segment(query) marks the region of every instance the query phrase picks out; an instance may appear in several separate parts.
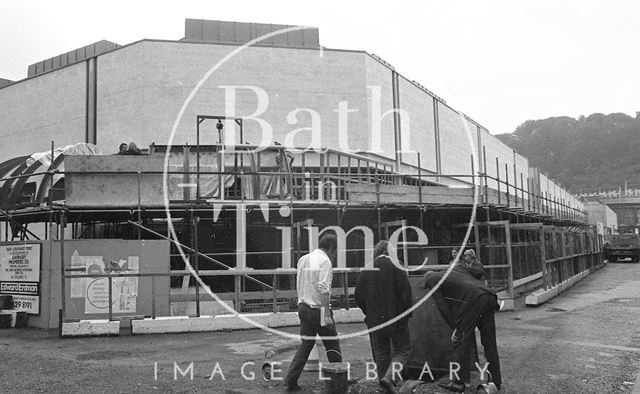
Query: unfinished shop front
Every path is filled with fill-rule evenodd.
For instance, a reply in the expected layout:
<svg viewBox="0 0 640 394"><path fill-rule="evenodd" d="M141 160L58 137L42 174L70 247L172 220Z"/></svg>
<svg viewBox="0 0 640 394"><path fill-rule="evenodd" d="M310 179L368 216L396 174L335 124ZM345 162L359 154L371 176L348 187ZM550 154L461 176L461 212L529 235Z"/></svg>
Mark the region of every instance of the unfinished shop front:
<svg viewBox="0 0 640 394"><path fill-rule="evenodd" d="M318 237L325 232L336 233L339 243L332 294L335 309L354 310L353 292L359 271L371 260L374 243L384 238L398 245L398 259L417 279L428 270L447 269L452 249L474 248L485 266L488 283L499 292L499 297L512 307L514 297L542 289L551 289L581 274L593 270L600 262L601 241L593 228L585 224L583 212L533 192L537 187L522 188L478 170L475 175L415 173L398 173L386 161L330 150L295 150L275 145L259 151L248 145L215 145L153 146L142 155L80 155L54 151L47 170L25 171L18 162L4 166L2 245L41 244L41 300L40 312L29 316L29 325L46 328L87 320L101 319L117 329L122 321L143 327L149 322L178 317L193 318L230 316L236 312L280 321L272 324L289 324L287 312L296 311L295 266L298 258L316 246Z"/></svg>

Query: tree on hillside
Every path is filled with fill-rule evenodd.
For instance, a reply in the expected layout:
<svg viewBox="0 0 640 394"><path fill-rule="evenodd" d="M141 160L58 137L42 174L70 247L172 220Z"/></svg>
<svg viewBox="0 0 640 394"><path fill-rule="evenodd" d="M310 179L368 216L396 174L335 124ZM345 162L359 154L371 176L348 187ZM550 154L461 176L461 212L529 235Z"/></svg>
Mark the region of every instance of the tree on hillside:
<svg viewBox="0 0 640 394"><path fill-rule="evenodd" d="M564 116L537 120L529 120L518 126L513 133L496 135L505 143L529 159L530 165L539 168L570 189L591 189L601 187L617 186L627 181L631 184L640 184L640 110L634 118L622 113L615 113L607 115L597 113L586 116L581 115L578 119Z"/></svg>

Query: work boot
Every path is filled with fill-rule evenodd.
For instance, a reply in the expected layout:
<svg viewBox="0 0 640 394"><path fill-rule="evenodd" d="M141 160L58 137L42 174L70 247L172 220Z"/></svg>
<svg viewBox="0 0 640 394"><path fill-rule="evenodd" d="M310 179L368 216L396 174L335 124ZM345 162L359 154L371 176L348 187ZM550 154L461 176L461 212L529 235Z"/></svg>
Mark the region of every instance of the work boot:
<svg viewBox="0 0 640 394"><path fill-rule="evenodd" d="M455 392L459 392L464 393L465 391L465 384L461 381L451 381L447 383L439 383L438 385L442 388Z"/></svg>
<svg viewBox="0 0 640 394"><path fill-rule="evenodd" d="M478 386L477 389L477 393L480 394L497 394L499 391L499 386L491 382L487 383L485 383Z"/></svg>
<svg viewBox="0 0 640 394"><path fill-rule="evenodd" d="M383 377L380 381L380 385L384 388L387 393L392 394L396 394L397 392L394 384L392 380L386 377Z"/></svg>

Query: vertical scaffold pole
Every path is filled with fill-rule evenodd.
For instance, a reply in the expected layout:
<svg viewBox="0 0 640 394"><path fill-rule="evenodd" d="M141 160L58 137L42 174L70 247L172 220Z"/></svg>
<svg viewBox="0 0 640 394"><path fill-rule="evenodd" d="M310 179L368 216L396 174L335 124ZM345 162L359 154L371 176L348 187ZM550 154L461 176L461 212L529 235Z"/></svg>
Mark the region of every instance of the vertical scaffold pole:
<svg viewBox="0 0 640 394"><path fill-rule="evenodd" d="M498 205L502 204L501 203L501 199L500 176L500 170L498 157L496 157L496 175L497 189L498 201Z"/></svg>
<svg viewBox="0 0 640 394"><path fill-rule="evenodd" d="M510 207L509 185L508 165L509 164L505 163L505 181L506 195L506 199L507 207Z"/></svg>
<svg viewBox="0 0 640 394"><path fill-rule="evenodd" d="M546 257L545 232L544 226L541 226L539 231L540 243L541 268L545 290L546 290L550 287L550 283L548 269L546 261Z"/></svg>
<svg viewBox="0 0 640 394"><path fill-rule="evenodd" d="M486 150L484 145L482 146L483 158L482 156L483 164L482 170L483 178L483 187L484 185L483 192L484 196L483 197L483 201L486 205L488 202L488 190L487 173L486 154Z"/></svg>
<svg viewBox="0 0 640 394"><path fill-rule="evenodd" d="M420 229L424 231L423 222L423 216L422 207L423 203L422 194L422 182L421 161L421 157L420 152L417 152L418 175L418 179L419 185L418 183L419 197L419 221Z"/></svg>
<svg viewBox="0 0 640 394"><path fill-rule="evenodd" d="M508 221L505 224L506 247L508 266L509 264L509 276L508 278L509 282L508 287L509 285L509 294L512 299L514 297L514 293L513 280L514 282L513 273L513 263L512 256L510 227Z"/></svg>
<svg viewBox="0 0 640 394"><path fill-rule="evenodd" d="M60 214L60 224L61 228L60 235L60 263L61 285L61 302L60 323L59 321L60 329L60 334L62 334L62 326L66 319L66 289L65 266L64 238L64 229L66 225L66 216L64 210Z"/></svg>
<svg viewBox="0 0 640 394"><path fill-rule="evenodd" d="M197 133L196 138L197 138L196 143L196 200L198 201L200 198L200 125L201 121L198 115L196 122L196 129ZM223 199L223 195L221 195L219 199ZM217 171L221 171L220 166ZM191 178L191 174L189 173L189 178ZM190 172L190 168L187 170Z"/></svg>
<svg viewBox="0 0 640 394"><path fill-rule="evenodd" d="M141 238L142 215L141 208L141 171L137 171L137 206L138 210L137 215L138 220L137 220L139 227L138 225L137 232L137 239L140 240Z"/></svg>
<svg viewBox="0 0 640 394"><path fill-rule="evenodd" d="M108 298L109 302L108 307L108 320L111 321L113 320L113 301L112 303L113 295L113 290L112 275L111 277L112 271L107 271L108 277Z"/></svg>
<svg viewBox="0 0 640 394"><path fill-rule="evenodd" d="M192 246L195 251L194 255L194 269L197 275L199 275L199 254L198 231L199 218L197 215L193 216L193 209L192 212ZM200 318L200 284L196 279L195 284L196 310L196 316Z"/></svg>
<svg viewBox="0 0 640 394"><path fill-rule="evenodd" d="M521 195L521 199L522 207L525 208L525 205L524 200L525 202L524 195L525 191L524 190L524 180L523 173L520 173L520 177Z"/></svg>

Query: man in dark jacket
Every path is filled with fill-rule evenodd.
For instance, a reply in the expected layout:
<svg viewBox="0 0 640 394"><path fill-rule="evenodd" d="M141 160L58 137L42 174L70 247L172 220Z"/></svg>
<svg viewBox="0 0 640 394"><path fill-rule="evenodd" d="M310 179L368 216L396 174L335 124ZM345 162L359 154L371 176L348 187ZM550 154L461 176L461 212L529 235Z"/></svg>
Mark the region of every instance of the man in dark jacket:
<svg viewBox="0 0 640 394"><path fill-rule="evenodd" d="M358 279L355 291L355 300L365 315L365 322L368 328L376 330L369 334L374 359L380 384L389 392L394 393L400 371L408 359L411 348L410 334L408 326L409 315L391 324L387 324L388 321L402 314L412 306L412 298L410 286L406 272L393 263L390 256L395 256L394 249L387 241L379 241L374 250L374 260L371 269L362 271Z"/></svg>
<svg viewBox="0 0 640 394"><path fill-rule="evenodd" d="M433 298L442 316L449 326L454 330L451 338L453 345L453 360L460 365L459 378L442 386L453 391L464 392L465 387L464 383L470 383L470 364L469 349L475 338L475 327L479 328L486 359L489 364L488 369L491 375L492 380L499 389L502 383L501 378L499 359L497 348L495 326L495 310L499 309L496 293L481 281L473 277L465 267L456 265L443 283L433 294ZM425 275L425 289L433 289L446 273L445 271L437 272L430 272Z"/></svg>

